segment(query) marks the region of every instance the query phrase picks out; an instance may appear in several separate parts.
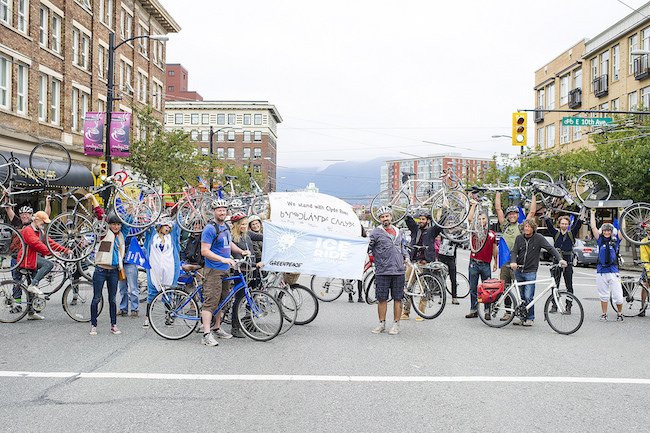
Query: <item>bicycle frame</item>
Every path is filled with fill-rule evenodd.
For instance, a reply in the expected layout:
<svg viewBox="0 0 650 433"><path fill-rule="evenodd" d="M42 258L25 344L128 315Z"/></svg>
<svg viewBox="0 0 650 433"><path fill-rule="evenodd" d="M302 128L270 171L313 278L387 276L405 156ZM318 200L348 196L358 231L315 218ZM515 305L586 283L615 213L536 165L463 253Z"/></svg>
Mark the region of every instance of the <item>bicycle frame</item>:
<svg viewBox="0 0 650 433"><path fill-rule="evenodd" d="M525 285L543 283L550 283L543 291L535 296L525 307L527 311L547 293L551 291L558 309L562 313L564 313L564 306L560 304L557 294L558 290L554 278L545 278L531 281L524 281L520 282L515 280L506 290L500 300L499 304L507 298L508 293L514 292L514 294L517 305L512 307L513 309L521 305L523 301L519 289Z"/></svg>

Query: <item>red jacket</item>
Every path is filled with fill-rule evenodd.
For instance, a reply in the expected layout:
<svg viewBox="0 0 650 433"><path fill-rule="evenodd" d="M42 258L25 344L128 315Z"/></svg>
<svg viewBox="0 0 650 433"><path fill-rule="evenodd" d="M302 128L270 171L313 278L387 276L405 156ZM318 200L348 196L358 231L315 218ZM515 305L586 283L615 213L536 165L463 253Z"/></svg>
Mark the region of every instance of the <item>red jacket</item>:
<svg viewBox="0 0 650 433"><path fill-rule="evenodd" d="M26 251L24 259L22 256L22 251L19 251L17 259L19 263L19 267L33 270L37 269L37 258L39 253L42 256L46 256L50 255L50 251L46 245L41 241L39 233L30 224L22 229L21 234L26 245ZM56 251L67 251L68 249L55 242L50 238L48 238L49 245Z"/></svg>

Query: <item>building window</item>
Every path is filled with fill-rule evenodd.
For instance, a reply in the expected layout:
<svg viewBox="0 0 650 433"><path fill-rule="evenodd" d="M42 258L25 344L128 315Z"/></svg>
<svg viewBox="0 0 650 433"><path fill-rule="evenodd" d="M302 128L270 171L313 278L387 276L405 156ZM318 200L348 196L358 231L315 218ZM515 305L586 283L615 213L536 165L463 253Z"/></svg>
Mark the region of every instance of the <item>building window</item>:
<svg viewBox="0 0 650 433"><path fill-rule="evenodd" d="M547 109L555 109L555 84L551 84L547 87L546 91L547 98Z"/></svg>
<svg viewBox="0 0 650 433"><path fill-rule="evenodd" d="M647 27L641 31L641 48L644 50L650 50L650 27Z"/></svg>
<svg viewBox="0 0 650 433"><path fill-rule="evenodd" d="M254 159L260 159L262 157L262 153L261 148L254 148L254 153L253 155Z"/></svg>
<svg viewBox="0 0 650 433"><path fill-rule="evenodd" d="M209 153L209 148L207 147L202 147L201 149L201 153L203 156L207 156Z"/></svg>
<svg viewBox="0 0 650 433"><path fill-rule="evenodd" d="M152 96L154 100L154 107L159 111L160 111L162 107L163 93L163 88L161 84L156 83L154 84L155 88L155 94L153 95Z"/></svg>
<svg viewBox="0 0 650 433"><path fill-rule="evenodd" d="M79 65L79 45L80 33L78 29L74 28L73 27L72 38L72 50L73 64L75 65Z"/></svg>
<svg viewBox="0 0 650 433"><path fill-rule="evenodd" d="M244 114L243 119L244 125L251 125L251 114Z"/></svg>
<svg viewBox="0 0 650 433"><path fill-rule="evenodd" d="M618 111L620 108L620 100L621 99L617 98L611 101L611 110L614 111Z"/></svg>
<svg viewBox="0 0 650 433"><path fill-rule="evenodd" d="M209 114L202 114L201 117L201 123L205 125L209 124Z"/></svg>
<svg viewBox="0 0 650 433"><path fill-rule="evenodd" d="M48 13L49 13L48 9L41 7L39 13L39 42L41 46L47 46L48 40Z"/></svg>
<svg viewBox="0 0 650 433"><path fill-rule="evenodd" d="M47 107L48 85L47 76L43 75L39 75L39 82L38 101L39 99L38 108L38 114L39 120L45 122L47 119Z"/></svg>
<svg viewBox="0 0 650 433"><path fill-rule="evenodd" d="M569 126L561 125L560 130L560 144L565 144L569 143L570 139L570 128Z"/></svg>
<svg viewBox="0 0 650 433"><path fill-rule="evenodd" d="M224 131L218 131L217 134L217 141L220 142L224 142L225 140L225 136Z"/></svg>
<svg viewBox="0 0 650 433"><path fill-rule="evenodd" d="M581 133L581 127L577 126L573 126L575 127L572 127L573 131L573 140L575 141L580 140L582 136Z"/></svg>
<svg viewBox="0 0 650 433"><path fill-rule="evenodd" d="M197 113L192 113L191 116L191 124L194 125L198 125L199 123L199 114Z"/></svg>
<svg viewBox="0 0 650 433"><path fill-rule="evenodd" d="M61 82L58 80L53 78L51 81L50 98L50 122L55 125L59 125L60 121L60 100Z"/></svg>
<svg viewBox="0 0 650 433"><path fill-rule="evenodd" d="M636 91L634 91L628 95L628 109L631 110L636 110L638 107L638 95Z"/></svg>
<svg viewBox="0 0 650 433"><path fill-rule="evenodd" d="M101 99L98 99L97 104L97 111L100 112L105 112L106 108L106 101Z"/></svg>
<svg viewBox="0 0 650 433"><path fill-rule="evenodd" d="M244 131L243 134L243 142L251 142L251 132L249 131Z"/></svg>
<svg viewBox="0 0 650 433"><path fill-rule="evenodd" d="M549 149L553 148L555 145L555 124L551 124L551 125L546 126L546 148Z"/></svg>
<svg viewBox="0 0 650 433"><path fill-rule="evenodd" d="M28 88L28 67L22 64L18 64L17 69L17 88L16 109L17 113L23 114L27 114Z"/></svg>
<svg viewBox="0 0 650 433"><path fill-rule="evenodd" d="M249 148L243 148L243 159L250 159L251 155L251 149Z"/></svg>
<svg viewBox="0 0 650 433"><path fill-rule="evenodd" d="M133 22L133 18L125 9L121 9L121 35L123 40L129 39L133 36L132 34Z"/></svg>
<svg viewBox="0 0 650 433"><path fill-rule="evenodd" d="M235 149L233 148L228 148L227 151L227 158L230 159L234 159L235 157Z"/></svg>
<svg viewBox="0 0 650 433"><path fill-rule="evenodd" d="M17 10L18 16L17 29L23 33L27 33L29 12L28 0L18 0L18 12Z"/></svg>
<svg viewBox="0 0 650 433"><path fill-rule="evenodd" d="M217 125L225 125L225 114L218 114L217 117Z"/></svg>
<svg viewBox="0 0 650 433"><path fill-rule="evenodd" d="M220 147L218 148L217 149L217 158L219 159L223 159L225 157L224 148Z"/></svg>
<svg viewBox="0 0 650 433"><path fill-rule="evenodd" d="M262 115L260 114L255 114L254 119L254 124L257 125L262 125Z"/></svg>
<svg viewBox="0 0 650 433"><path fill-rule="evenodd" d="M255 131L254 134L254 141L261 141L262 139L262 135L261 131Z"/></svg>
<svg viewBox="0 0 650 433"><path fill-rule="evenodd" d="M174 86L168 86L168 90L166 91L170 92L174 92Z"/></svg>
<svg viewBox="0 0 650 433"><path fill-rule="evenodd" d="M183 114L181 113L176 113L175 116L175 124L179 125L182 124L183 124Z"/></svg>
<svg viewBox="0 0 650 433"><path fill-rule="evenodd" d="M105 24L110 28L113 28L112 18L113 6L113 0L99 0L99 9L100 21Z"/></svg>
<svg viewBox="0 0 650 433"><path fill-rule="evenodd" d="M574 71L573 76L573 89L581 89L582 87L582 70L583 69L579 68Z"/></svg>
<svg viewBox="0 0 650 433"><path fill-rule="evenodd" d="M544 99L545 93L544 89L540 89L538 90L537 99L537 107L535 108L543 109L544 107L545 100Z"/></svg>
<svg viewBox="0 0 650 433"><path fill-rule="evenodd" d="M612 48L612 80L614 81L619 79L620 77L620 47L621 46L617 45Z"/></svg>
<svg viewBox="0 0 650 433"><path fill-rule="evenodd" d="M641 105L643 108L643 110L647 110L650 106L650 86L643 88L640 90L641 94Z"/></svg>
<svg viewBox="0 0 650 433"><path fill-rule="evenodd" d="M0 56L0 107L7 109L10 109L11 101L11 60L7 58Z"/></svg>
<svg viewBox="0 0 650 433"><path fill-rule="evenodd" d="M199 137L199 135L198 131L194 130L192 130L191 133L191 140L196 141L198 141Z"/></svg>
<svg viewBox="0 0 650 433"><path fill-rule="evenodd" d="M601 75L605 75L608 74L610 63L610 55L609 51L604 51L600 56L600 71Z"/></svg>
<svg viewBox="0 0 650 433"><path fill-rule="evenodd" d="M139 38L138 40L139 52L146 58L148 58L148 50L149 38L144 37L146 38ZM142 23L139 23L138 30L138 36L148 36L149 32L148 29L145 28Z"/></svg>
<svg viewBox="0 0 650 433"><path fill-rule="evenodd" d="M209 140L209 132L208 130L205 130L201 131L201 141L206 142L210 141Z"/></svg>
<svg viewBox="0 0 650 433"><path fill-rule="evenodd" d="M72 110L72 131L79 131L78 105L79 97L79 93L78 89L74 88L72 90L71 108Z"/></svg>
<svg viewBox="0 0 650 433"><path fill-rule="evenodd" d="M257 165L253 165L253 171L256 173L260 173L261 171L261 165L255 164Z"/></svg>
<svg viewBox="0 0 650 433"><path fill-rule="evenodd" d="M148 77L144 74L139 72L138 75L138 90L138 100L143 103L146 103L147 99Z"/></svg>
<svg viewBox="0 0 650 433"><path fill-rule="evenodd" d="M560 78L560 106L564 105L568 103L569 81L569 75L567 74Z"/></svg>
<svg viewBox="0 0 650 433"><path fill-rule="evenodd" d="M545 143L544 138L544 133L545 131L543 127L542 127L537 130L537 144L536 149L538 150L544 147Z"/></svg>
<svg viewBox="0 0 650 433"><path fill-rule="evenodd" d="M82 91L81 94L81 114L80 119L83 121L89 109L89 103L90 95Z"/></svg>
<svg viewBox="0 0 650 433"><path fill-rule="evenodd" d="M638 37L639 36L635 34L628 39L629 55L629 69L628 74L632 74L633 72L633 64L634 58L637 56L632 55L632 51L638 50L639 46Z"/></svg>
<svg viewBox="0 0 650 433"><path fill-rule="evenodd" d="M97 70L98 77L103 78L105 77L106 64L105 59L107 55L107 50L103 45L99 45L98 48L98 52L97 65L98 72Z"/></svg>
<svg viewBox="0 0 650 433"><path fill-rule="evenodd" d="M597 58L593 58L590 62L591 66L590 90L593 91L593 83L596 78L598 78L598 65Z"/></svg>
<svg viewBox="0 0 650 433"><path fill-rule="evenodd" d="M12 19L12 6L13 0L0 0L0 21L8 25L11 25Z"/></svg>
<svg viewBox="0 0 650 433"><path fill-rule="evenodd" d="M175 71L174 70L170 70L169 72L168 70L168 74L169 76L173 76L175 75Z"/></svg>
<svg viewBox="0 0 650 433"><path fill-rule="evenodd" d="M228 131L227 135L228 139L228 141L234 141L235 139L235 131Z"/></svg>
<svg viewBox="0 0 650 433"><path fill-rule="evenodd" d="M234 114L228 114L228 125L235 125L236 117L236 115Z"/></svg>

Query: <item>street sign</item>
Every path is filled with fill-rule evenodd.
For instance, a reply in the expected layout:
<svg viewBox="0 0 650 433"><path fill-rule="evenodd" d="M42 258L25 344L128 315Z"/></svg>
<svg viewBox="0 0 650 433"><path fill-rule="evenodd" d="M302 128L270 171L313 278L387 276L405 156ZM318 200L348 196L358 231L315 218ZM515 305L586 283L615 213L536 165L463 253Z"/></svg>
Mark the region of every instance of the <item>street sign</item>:
<svg viewBox="0 0 650 433"><path fill-rule="evenodd" d="M592 117L588 118L578 117L562 117L562 126L602 126L609 125L613 123L613 118L600 118Z"/></svg>

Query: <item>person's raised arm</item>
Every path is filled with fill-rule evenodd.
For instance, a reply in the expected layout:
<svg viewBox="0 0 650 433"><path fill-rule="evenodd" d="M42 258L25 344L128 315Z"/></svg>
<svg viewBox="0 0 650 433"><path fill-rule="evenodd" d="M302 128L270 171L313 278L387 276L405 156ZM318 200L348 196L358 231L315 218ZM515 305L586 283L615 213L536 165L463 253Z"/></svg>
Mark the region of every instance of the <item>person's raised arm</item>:
<svg viewBox="0 0 650 433"><path fill-rule="evenodd" d="M501 194L499 190L496 194L495 199L495 208L499 224L501 225L503 224L505 220L505 216L501 205Z"/></svg>
<svg viewBox="0 0 650 433"><path fill-rule="evenodd" d="M51 196L47 194L46 198L44 211L47 215L49 217L51 213Z"/></svg>
<svg viewBox="0 0 650 433"><path fill-rule="evenodd" d="M554 227L553 222L551 219L551 218L545 216L544 219L548 232L551 237L553 237L556 235L557 231L558 230Z"/></svg>
<svg viewBox="0 0 650 433"><path fill-rule="evenodd" d="M533 194L531 201L530 209L528 215L527 213L527 218L535 218L537 209L537 201L536 194Z"/></svg>
<svg viewBox="0 0 650 433"><path fill-rule="evenodd" d="M595 240L599 239L600 234L597 225L596 227L596 223L595 216L596 210L592 208L590 214L590 226Z"/></svg>
<svg viewBox="0 0 650 433"><path fill-rule="evenodd" d="M469 223L472 223L474 219L474 216L476 208L477 202L474 198L470 199L470 204L471 204L467 219Z"/></svg>

